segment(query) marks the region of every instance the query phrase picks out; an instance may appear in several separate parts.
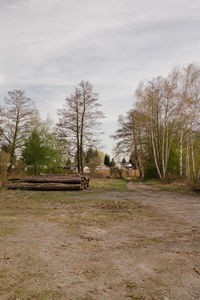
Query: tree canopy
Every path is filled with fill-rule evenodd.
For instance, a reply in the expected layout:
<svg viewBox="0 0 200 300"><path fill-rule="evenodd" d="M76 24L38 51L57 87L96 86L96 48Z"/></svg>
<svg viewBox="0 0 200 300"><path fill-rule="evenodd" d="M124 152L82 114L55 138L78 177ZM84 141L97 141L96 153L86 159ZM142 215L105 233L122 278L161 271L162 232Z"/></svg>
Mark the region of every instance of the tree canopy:
<svg viewBox="0 0 200 300"><path fill-rule="evenodd" d="M63 108L58 110L59 120L57 124L57 133L61 140L66 141L66 145L70 148L70 152L76 160L77 164L78 172L83 172L84 162L84 154L89 148L93 147L97 144L98 140L97 135L100 124L100 121L104 116L100 109L100 104L98 101L98 96L94 89L93 85L87 81L82 81L76 88L74 93L70 96L66 98Z"/></svg>

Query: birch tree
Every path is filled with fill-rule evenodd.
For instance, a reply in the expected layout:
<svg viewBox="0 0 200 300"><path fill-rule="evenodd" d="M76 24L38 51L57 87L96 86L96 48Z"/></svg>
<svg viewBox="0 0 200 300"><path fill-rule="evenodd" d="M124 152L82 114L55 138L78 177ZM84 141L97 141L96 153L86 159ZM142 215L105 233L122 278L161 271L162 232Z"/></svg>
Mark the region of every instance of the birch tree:
<svg viewBox="0 0 200 300"><path fill-rule="evenodd" d="M146 83L140 84L140 85L136 92L136 106L139 111L143 113L146 117L146 135L150 137L146 138L149 142L153 155L155 166L160 179L165 179L167 174L168 164L171 146L175 133L174 121L176 117L175 110L175 106L177 78L176 73L172 73L169 77L165 78L161 77L158 77Z"/></svg>

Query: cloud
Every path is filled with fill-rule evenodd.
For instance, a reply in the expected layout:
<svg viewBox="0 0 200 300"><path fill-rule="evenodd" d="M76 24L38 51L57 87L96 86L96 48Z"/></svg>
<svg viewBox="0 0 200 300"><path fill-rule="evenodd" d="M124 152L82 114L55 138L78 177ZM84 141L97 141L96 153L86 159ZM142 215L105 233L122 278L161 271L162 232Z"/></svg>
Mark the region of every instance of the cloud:
<svg viewBox="0 0 200 300"><path fill-rule="evenodd" d="M6 80L5 76L3 76L5 75L0 73L0 84L3 84Z"/></svg>
<svg viewBox="0 0 200 300"><path fill-rule="evenodd" d="M141 80L169 72L174 65L185 64L192 62L199 62L200 40L200 5L199 0L170 0L166 1L154 0L109 0L77 0L73 1L55 0L0 0L0 75L0 95L2 99L8 89L23 88L34 98L43 115L50 113L56 121L56 109L61 106L66 96L72 92L74 88L82 79L91 81L99 95L100 101L107 118L104 122L104 130L107 126L105 138L108 144L107 151L111 151L111 144L109 136L116 127L117 115L126 111L132 106L134 99L134 91Z"/></svg>

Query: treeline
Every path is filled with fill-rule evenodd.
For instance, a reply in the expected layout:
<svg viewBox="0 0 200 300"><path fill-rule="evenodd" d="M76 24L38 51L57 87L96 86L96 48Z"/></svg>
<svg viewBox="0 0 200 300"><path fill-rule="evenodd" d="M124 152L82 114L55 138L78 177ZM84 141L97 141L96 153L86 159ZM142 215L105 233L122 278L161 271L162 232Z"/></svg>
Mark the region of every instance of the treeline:
<svg viewBox="0 0 200 300"><path fill-rule="evenodd" d="M44 166L50 171L58 172L61 165L68 164L71 159L73 165L77 167L78 172L82 172L86 161L93 169L102 159L100 153L96 150L98 143L98 135L101 123L100 121L104 116L100 109L100 105L98 101L98 96L91 83L83 81L75 88L75 92L66 98L62 109L58 109L58 121L56 125L52 127L49 120L42 121L38 111L32 99L26 95L25 91L21 90L17 90L9 91L4 103L0 108L0 170L2 174L21 164L32 166L35 174L39 174Z"/></svg>
<svg viewBox="0 0 200 300"><path fill-rule="evenodd" d="M116 141L115 151L117 156L127 158L134 168L138 168L141 178L157 177L162 180L169 179L184 179L197 183L200 179L200 66L192 64L186 67L173 69L168 76L161 76L145 82L140 83L135 93L135 103L133 108L124 115L120 115L118 123L119 127L113 136ZM0 171L3 175L12 168L22 164L32 167L35 174L43 171L44 165L50 172L60 172L60 166L75 166L79 173L83 173L85 164L93 171L102 162L109 167L115 167L115 161L100 151L99 138L101 121L104 117L97 95L92 84L87 81L82 81L75 89L73 93L65 99L63 106L58 112L58 121L54 128L49 120L43 121L39 118L39 113L32 99L22 90L9 91L5 100L4 105L0 106Z"/></svg>
<svg viewBox="0 0 200 300"><path fill-rule="evenodd" d="M145 82L140 83L135 94L135 103L133 108L124 115L120 115L118 122L119 126L118 130L115 132L114 137L117 142L116 147L116 155L125 155L130 156L139 170L141 177L158 177L162 180L169 178L179 178L198 182L200 178L200 67L191 63L189 66L182 68L176 68L172 70L168 76L161 76Z"/></svg>

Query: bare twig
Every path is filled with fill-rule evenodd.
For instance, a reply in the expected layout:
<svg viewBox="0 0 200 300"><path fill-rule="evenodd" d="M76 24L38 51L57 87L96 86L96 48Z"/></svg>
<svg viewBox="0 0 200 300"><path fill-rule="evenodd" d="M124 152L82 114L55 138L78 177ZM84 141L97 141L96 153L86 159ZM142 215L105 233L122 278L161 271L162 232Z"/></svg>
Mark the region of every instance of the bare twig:
<svg viewBox="0 0 200 300"><path fill-rule="evenodd" d="M195 272L199 275L200 275L200 271L195 267L194 268Z"/></svg>

